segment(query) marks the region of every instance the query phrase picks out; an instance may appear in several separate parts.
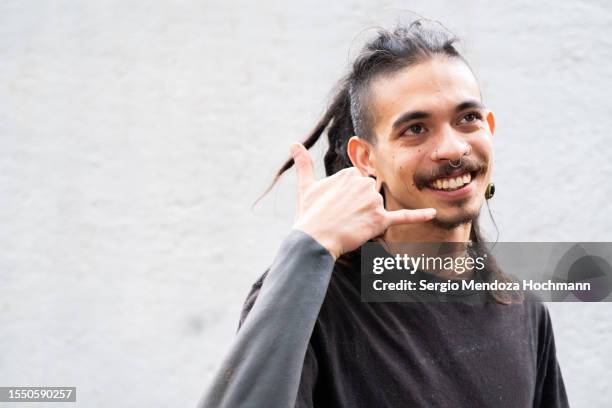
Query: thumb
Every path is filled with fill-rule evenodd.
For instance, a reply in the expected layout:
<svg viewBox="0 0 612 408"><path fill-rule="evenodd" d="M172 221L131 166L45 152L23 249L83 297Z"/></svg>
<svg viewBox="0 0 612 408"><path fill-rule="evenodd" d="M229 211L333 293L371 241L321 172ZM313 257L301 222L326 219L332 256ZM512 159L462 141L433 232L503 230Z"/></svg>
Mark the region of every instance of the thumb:
<svg viewBox="0 0 612 408"><path fill-rule="evenodd" d="M302 191L315 180L314 167L311 157L306 148L300 143L293 143L290 147L291 151L296 167L298 179L298 187L300 191Z"/></svg>
<svg viewBox="0 0 612 408"><path fill-rule="evenodd" d="M414 223L425 222L432 220L436 215L436 209L432 208L427 208L423 209L419 209L411 210L405 209L385 212L385 229L389 227L394 225Z"/></svg>

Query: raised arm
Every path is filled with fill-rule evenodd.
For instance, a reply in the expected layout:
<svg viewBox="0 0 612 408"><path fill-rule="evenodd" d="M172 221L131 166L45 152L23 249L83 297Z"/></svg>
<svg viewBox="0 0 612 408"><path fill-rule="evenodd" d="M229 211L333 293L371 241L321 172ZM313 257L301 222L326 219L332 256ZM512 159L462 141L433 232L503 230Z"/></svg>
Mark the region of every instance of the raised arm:
<svg viewBox="0 0 612 408"><path fill-rule="evenodd" d="M312 161L303 145L296 144L291 147L297 169L299 186L297 215L294 228L283 242L262 286L258 297L237 335L221 367L214 378L210 390L200 404L202 408L275 407L294 407L305 355L313 328L326 292L336 258L342 254L355 249L393 224L428 221L436 214L433 209L386 211L383 206L382 198L375 188L374 180L364 176L355 168L346 169L316 182Z"/></svg>
<svg viewBox="0 0 612 408"><path fill-rule="evenodd" d="M305 352L333 270L334 260L328 251L304 232L294 229L283 242L263 284L256 301L236 337L230 351L213 381L213 386L201 406L206 408L219 407L292 407L296 398Z"/></svg>

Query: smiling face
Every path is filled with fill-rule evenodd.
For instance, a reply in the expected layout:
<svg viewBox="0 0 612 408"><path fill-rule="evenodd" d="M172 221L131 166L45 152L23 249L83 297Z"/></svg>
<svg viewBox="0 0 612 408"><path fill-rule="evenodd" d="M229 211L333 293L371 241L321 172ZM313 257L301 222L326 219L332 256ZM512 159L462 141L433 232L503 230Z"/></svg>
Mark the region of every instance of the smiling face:
<svg viewBox="0 0 612 408"><path fill-rule="evenodd" d="M437 56L424 62L402 69L389 76L380 76L372 82L369 95L372 122L371 129L376 141L368 150L365 171L376 176L378 183L383 185L387 210L429 208L437 208L437 215L434 224L447 229L467 223L477 217L483 203L486 187L489 182L492 165L492 151L491 138L494 128L493 117L482 104L479 87L469 67L461 59Z"/></svg>

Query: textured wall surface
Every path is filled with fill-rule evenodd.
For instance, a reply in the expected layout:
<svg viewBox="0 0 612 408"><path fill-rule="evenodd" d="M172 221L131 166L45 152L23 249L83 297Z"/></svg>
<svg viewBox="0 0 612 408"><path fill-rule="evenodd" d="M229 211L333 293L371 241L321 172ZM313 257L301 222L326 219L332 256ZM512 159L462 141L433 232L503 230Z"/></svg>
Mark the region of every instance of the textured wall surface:
<svg viewBox="0 0 612 408"><path fill-rule="evenodd" d="M332 86L344 72L367 28L408 16L407 8L441 21L464 39L464 47L481 83L485 102L497 113L494 178L499 189L491 207L503 241L612 241L612 166L610 140L612 124L612 7L605 1L528 2L444 1L379 2L347 0L285 3L184 1L0 1L0 385L77 385L80 407L124 406L139 407L193 406L199 400L234 335L241 304L252 282L265 270L292 224L296 185L293 171L252 211L251 205L288 153L288 143L302 138L323 111ZM550 304L560 361L573 407L608 407L612 398L609 375L612 364L612 304ZM320 166L324 147L318 145L312 154Z"/></svg>

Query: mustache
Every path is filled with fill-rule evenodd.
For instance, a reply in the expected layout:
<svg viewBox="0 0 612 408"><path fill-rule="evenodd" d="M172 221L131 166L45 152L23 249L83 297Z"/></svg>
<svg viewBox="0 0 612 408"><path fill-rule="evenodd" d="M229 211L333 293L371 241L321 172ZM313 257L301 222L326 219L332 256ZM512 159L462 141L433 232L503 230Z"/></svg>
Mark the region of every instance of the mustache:
<svg viewBox="0 0 612 408"><path fill-rule="evenodd" d="M464 156L461 161L461 165L456 167L452 167L449 161L434 168L428 171L419 172L415 172L413 179L415 187L420 190L421 189L429 186L432 181L442 177L447 177L451 175L451 173L460 171L461 173L468 172L478 174L486 171L488 167L486 162L478 158L473 158L468 156Z"/></svg>

